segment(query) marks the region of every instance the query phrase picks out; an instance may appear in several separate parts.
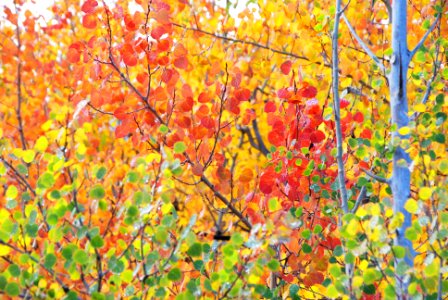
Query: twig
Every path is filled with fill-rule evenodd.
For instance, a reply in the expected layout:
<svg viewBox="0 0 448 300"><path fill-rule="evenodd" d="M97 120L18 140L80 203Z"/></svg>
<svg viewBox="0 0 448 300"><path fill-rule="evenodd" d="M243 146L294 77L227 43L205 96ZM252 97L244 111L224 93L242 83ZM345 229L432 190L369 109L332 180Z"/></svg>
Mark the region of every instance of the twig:
<svg viewBox="0 0 448 300"><path fill-rule="evenodd" d="M383 177L379 176L364 168L362 168L360 169L370 177L378 181L379 182L389 184L391 183L390 180Z"/></svg>
<svg viewBox="0 0 448 300"><path fill-rule="evenodd" d="M434 21L430 28L427 31L416 46L415 47L410 53L409 56L409 60L411 60L416 53L423 45L425 41L429 35L434 29L440 18L441 14L439 13L437 17Z"/></svg>
<svg viewBox="0 0 448 300"><path fill-rule="evenodd" d="M29 259L36 263L42 268L55 278L56 281L60 284L66 294L70 291L70 288L62 282L62 280L58 278L53 270L49 269L43 264L38 261L35 257L28 253L22 250L15 246L8 243L1 239L0 240L0 244L10 248L22 254L27 255Z"/></svg>
<svg viewBox="0 0 448 300"><path fill-rule="evenodd" d="M350 31L360 45L367 54L368 56L372 58L382 71L385 72L386 70L385 66L384 66L378 58L370 49L359 36L343 12L341 15Z"/></svg>
<svg viewBox="0 0 448 300"><path fill-rule="evenodd" d="M199 32L213 37L231 42L236 43L251 45L260 48L268 50L275 53L307 61L311 61L309 58L302 56L289 52L272 48L266 45L260 44L255 42L238 39L231 38L226 36L220 35L214 33L208 32L198 28L187 27L187 26L174 23L172 23L172 25L188 30ZM316 62L317 64L321 64L320 62Z"/></svg>
<svg viewBox="0 0 448 300"><path fill-rule="evenodd" d="M226 204L229 209L247 226L247 230L251 230L252 226L249 221L245 218L239 210L235 208L229 200L218 191L216 189L214 185L203 175L201 177L201 181L205 183L213 192L215 196L219 199L225 204Z"/></svg>
<svg viewBox="0 0 448 300"><path fill-rule="evenodd" d="M351 211L351 213L355 214L361 203L366 196L367 190L365 186L363 186L355 202L355 204Z"/></svg>

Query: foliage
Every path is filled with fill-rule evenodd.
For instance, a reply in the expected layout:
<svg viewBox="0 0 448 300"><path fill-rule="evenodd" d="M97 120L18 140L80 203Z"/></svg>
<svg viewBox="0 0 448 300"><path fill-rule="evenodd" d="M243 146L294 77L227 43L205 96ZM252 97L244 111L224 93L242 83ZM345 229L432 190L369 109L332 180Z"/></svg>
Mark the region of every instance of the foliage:
<svg viewBox="0 0 448 300"><path fill-rule="evenodd" d="M415 47L439 12L442 17L412 61L409 75L408 96L412 120L409 127L398 129L410 138L401 144L412 157L412 194L405 207L413 216L412 226L405 233L417 252L413 268L399 262L407 253L393 242L404 215L393 213L391 191L387 179L392 172L391 159L398 142L391 138L390 112L387 75L354 40L347 27L341 23L339 40L341 119L349 213L342 214L337 176L334 106L331 96L331 33L335 9L333 1L249 1L251 5L236 16L229 1L226 8L207 1L118 0L113 2L60 0L50 7L53 17L47 21L25 9L24 1L16 0L14 7L4 7L1 19L0 55L1 63L0 191L0 292L10 297L115 299L120 297L149 299L280 298L396 298L396 274L411 277L407 293L414 298L435 298L447 293L448 180L446 79L447 28L445 2L415 1L409 9L409 44ZM387 1L349 3L345 15L385 67L393 61ZM352 264L353 275L344 271Z"/></svg>

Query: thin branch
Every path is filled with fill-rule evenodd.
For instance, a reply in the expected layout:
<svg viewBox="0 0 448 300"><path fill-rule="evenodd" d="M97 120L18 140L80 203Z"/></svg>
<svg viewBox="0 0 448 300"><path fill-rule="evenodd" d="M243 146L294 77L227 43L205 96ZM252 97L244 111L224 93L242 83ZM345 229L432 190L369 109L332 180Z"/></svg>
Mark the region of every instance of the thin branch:
<svg viewBox="0 0 448 300"><path fill-rule="evenodd" d="M365 174L374 179L378 181L379 182L389 184L391 183L389 179L379 176L364 168L361 168L361 169Z"/></svg>
<svg viewBox="0 0 448 300"><path fill-rule="evenodd" d="M341 207L345 215L348 211L348 202L347 189L345 183L345 169L343 158L343 138L341 125L340 112L339 83L339 76L338 72L339 68L338 47L338 41L340 20L340 16L343 15L341 8L341 1L337 0L337 10L335 16L334 30L332 36L332 85L333 93L334 113L336 134L337 148L338 177L341 202Z"/></svg>
<svg viewBox="0 0 448 300"><path fill-rule="evenodd" d="M225 40L230 42L243 44L250 45L260 48L268 50L275 53L287 56L294 58L303 60L307 61L311 61L309 58L302 56L289 52L272 48L266 45L260 44L255 42L238 39L231 38L226 36L220 35L202 30L198 28L187 27L187 26L174 23L172 23L172 25L188 30L199 32L219 39ZM315 63L320 64L320 61Z"/></svg>
<svg viewBox="0 0 448 300"><path fill-rule="evenodd" d="M201 177L201 181L205 183L213 192L215 196L219 199L225 204L226 204L229 209L246 225L248 230L252 230L252 226L251 224L243 215L238 209L236 209L230 201L218 191L216 189L214 185L203 175Z"/></svg>
<svg viewBox="0 0 448 300"><path fill-rule="evenodd" d="M372 58L382 71L385 72L386 70L385 66L384 66L378 58L363 41L356 32L355 30L343 12L341 15L350 31L360 45L367 54L368 56Z"/></svg>
<svg viewBox="0 0 448 300"><path fill-rule="evenodd" d="M415 47L410 53L409 58L410 61L416 53L423 45L425 41L429 35L434 29L438 22L441 16L440 12L437 17L434 21L430 28L427 31Z"/></svg>
<svg viewBox="0 0 448 300"><path fill-rule="evenodd" d="M43 264L39 262L36 258L27 252L24 251L13 245L8 243L1 239L0 240L0 244L5 246L15 251L28 256L29 259L36 263L42 268L48 272L51 276L53 276L58 283L63 289L66 294L70 291L70 288L62 282L62 280L58 278L53 270L49 269Z"/></svg>
<svg viewBox="0 0 448 300"><path fill-rule="evenodd" d="M366 196L367 192L367 190L365 186L363 186L355 202L355 204L351 211L351 213L355 214L360 205Z"/></svg>

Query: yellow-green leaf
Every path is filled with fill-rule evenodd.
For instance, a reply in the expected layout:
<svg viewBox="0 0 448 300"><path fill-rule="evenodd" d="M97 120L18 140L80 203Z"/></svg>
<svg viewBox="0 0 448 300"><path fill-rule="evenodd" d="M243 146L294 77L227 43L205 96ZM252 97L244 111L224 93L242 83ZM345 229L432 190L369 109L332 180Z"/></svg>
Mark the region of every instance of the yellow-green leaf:
<svg viewBox="0 0 448 300"><path fill-rule="evenodd" d="M409 199L406 203L405 205L405 209L409 212L413 214L414 214L418 213L419 209L418 202L413 199Z"/></svg>
<svg viewBox="0 0 448 300"><path fill-rule="evenodd" d="M18 190L16 186L12 185L10 185L7 189L6 193L6 197L8 200L12 200L16 198L18 195Z"/></svg>
<svg viewBox="0 0 448 300"><path fill-rule="evenodd" d="M427 200L431 197L432 193L432 189L428 187L424 187L419 190L419 198L423 200Z"/></svg>
<svg viewBox="0 0 448 300"><path fill-rule="evenodd" d="M46 137L44 136L42 136L38 138L35 144L34 149L39 152L43 152L47 149L48 145L48 141Z"/></svg>

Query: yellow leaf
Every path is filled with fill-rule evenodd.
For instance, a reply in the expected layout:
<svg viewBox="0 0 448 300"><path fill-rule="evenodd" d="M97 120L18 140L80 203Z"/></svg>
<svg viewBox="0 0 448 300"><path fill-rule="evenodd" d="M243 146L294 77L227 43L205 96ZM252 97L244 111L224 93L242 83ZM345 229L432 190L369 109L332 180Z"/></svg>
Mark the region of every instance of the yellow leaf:
<svg viewBox="0 0 448 300"><path fill-rule="evenodd" d="M405 209L409 212L413 214L414 214L418 213L419 209L418 202L413 199L409 199L406 203L405 205Z"/></svg>
<svg viewBox="0 0 448 300"><path fill-rule="evenodd" d="M432 189L428 187L424 187L419 190L419 195L420 199L424 200L428 200L432 195Z"/></svg>
<svg viewBox="0 0 448 300"><path fill-rule="evenodd" d="M29 163L30 163L34 160L35 154L34 150L29 149L24 151L23 150L23 155L22 159L23 157L24 162Z"/></svg>
<svg viewBox="0 0 448 300"><path fill-rule="evenodd" d="M419 112L425 112L426 110L426 106L423 104L421 103L414 106L414 111Z"/></svg>
<svg viewBox="0 0 448 300"><path fill-rule="evenodd" d="M39 137L34 146L34 149L39 152L43 152L47 149L48 145L48 141L46 137L44 136L40 136L42 137Z"/></svg>
<svg viewBox="0 0 448 300"><path fill-rule="evenodd" d="M6 193L6 198L10 200L12 200L16 198L18 194L18 192L17 187L13 185L10 185L7 190Z"/></svg>
<svg viewBox="0 0 448 300"><path fill-rule="evenodd" d="M399 134L402 135L408 135L410 132L410 128L406 126L407 127L401 127L398 131Z"/></svg>
<svg viewBox="0 0 448 300"><path fill-rule="evenodd" d="M12 250L8 247L3 245L0 245L0 256L4 256L8 255L11 251Z"/></svg>

